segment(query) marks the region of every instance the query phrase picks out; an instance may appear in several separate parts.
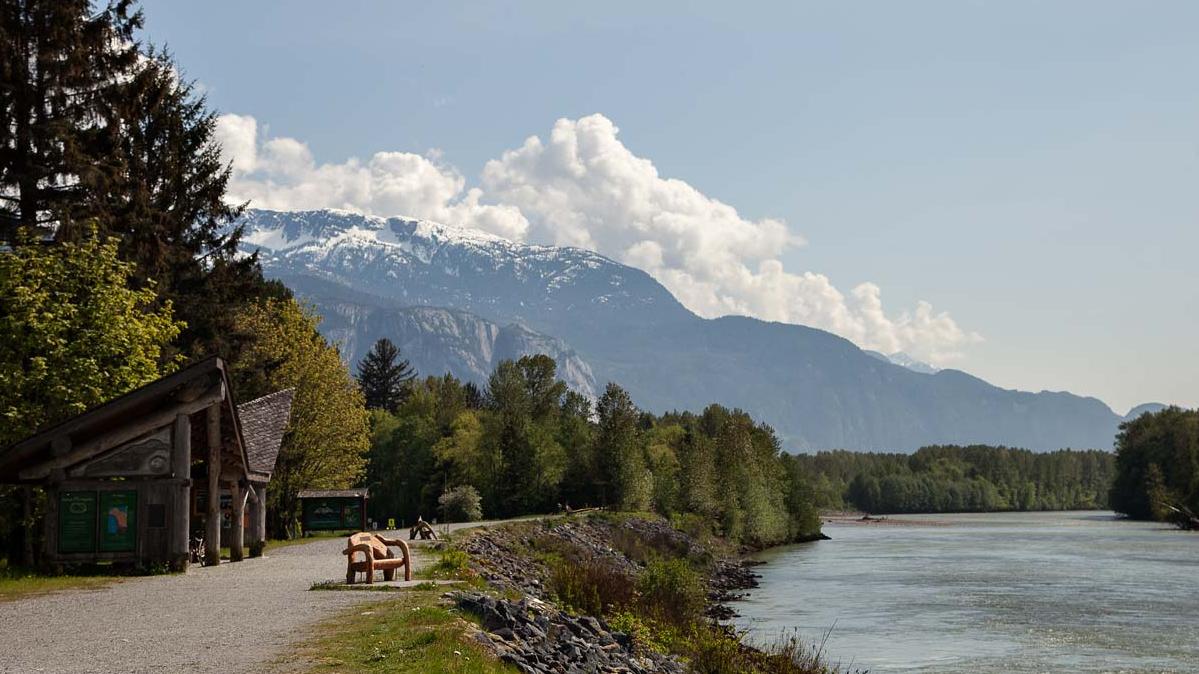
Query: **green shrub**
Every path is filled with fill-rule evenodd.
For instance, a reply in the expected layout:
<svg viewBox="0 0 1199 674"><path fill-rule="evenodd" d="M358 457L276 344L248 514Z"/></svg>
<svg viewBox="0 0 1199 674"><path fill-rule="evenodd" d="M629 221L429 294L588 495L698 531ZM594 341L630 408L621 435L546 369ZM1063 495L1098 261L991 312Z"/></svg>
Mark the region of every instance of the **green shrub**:
<svg viewBox="0 0 1199 674"><path fill-rule="evenodd" d="M683 513L675 513L671 518L671 523L674 528L686 534L696 541L704 542L712 536L714 531L711 519L699 514L687 512Z"/></svg>
<svg viewBox="0 0 1199 674"><path fill-rule="evenodd" d="M483 515L481 505L481 497L479 493L473 486L463 485L444 491L440 496L438 500L445 522L470 522L482 520Z"/></svg>
<svg viewBox="0 0 1199 674"><path fill-rule="evenodd" d="M550 562L549 588L562 604L580 613L595 616L603 616L613 611L630 605L634 596L634 583L627 575L601 560L590 558L577 559L559 558Z"/></svg>
<svg viewBox="0 0 1199 674"><path fill-rule="evenodd" d="M702 618L706 593L702 577L684 559L652 560L639 577L636 585L644 613L656 619L679 625L686 625L698 621Z"/></svg>

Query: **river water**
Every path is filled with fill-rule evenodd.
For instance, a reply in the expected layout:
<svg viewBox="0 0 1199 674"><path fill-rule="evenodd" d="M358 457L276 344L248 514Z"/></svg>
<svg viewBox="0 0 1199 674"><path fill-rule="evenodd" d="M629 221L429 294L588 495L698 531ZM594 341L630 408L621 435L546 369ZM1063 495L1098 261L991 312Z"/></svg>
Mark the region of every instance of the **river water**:
<svg viewBox="0 0 1199 674"><path fill-rule="evenodd" d="M824 642L828 659L846 669L892 672L1199 672L1199 534L1176 531L1159 525L1118 520L1111 513L1069 512L900 516L913 524L827 524L824 530L833 540L776 548L760 554L761 587L733 606L743 616L735 622L755 641L769 641L794 629L806 643Z"/></svg>

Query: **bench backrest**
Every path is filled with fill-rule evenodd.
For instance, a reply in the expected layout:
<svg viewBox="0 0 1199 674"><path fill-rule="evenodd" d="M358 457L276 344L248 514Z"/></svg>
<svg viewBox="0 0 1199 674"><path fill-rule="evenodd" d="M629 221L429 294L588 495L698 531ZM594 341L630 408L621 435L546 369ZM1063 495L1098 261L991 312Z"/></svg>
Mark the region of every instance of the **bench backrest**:
<svg viewBox="0 0 1199 674"><path fill-rule="evenodd" d="M379 540L375 534L362 532L350 536L347 550L351 549L355 546L364 544L369 545L372 550L372 558L377 559L387 558L389 554L387 546Z"/></svg>

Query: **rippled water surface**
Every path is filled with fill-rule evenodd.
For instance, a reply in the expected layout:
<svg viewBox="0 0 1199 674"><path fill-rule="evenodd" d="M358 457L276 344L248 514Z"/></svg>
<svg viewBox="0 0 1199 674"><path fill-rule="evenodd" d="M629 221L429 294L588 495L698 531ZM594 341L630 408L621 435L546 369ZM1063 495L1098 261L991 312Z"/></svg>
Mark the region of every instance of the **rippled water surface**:
<svg viewBox="0 0 1199 674"><path fill-rule="evenodd" d="M773 549L762 554L761 587L733 606L743 615L737 623L757 640L772 639L794 627L806 642L819 642L831 628L825 649L831 660L845 667L882 672L1199 672L1199 534L1179 532L1157 525L1116 520L1109 512L903 516L915 525L825 525L832 540Z"/></svg>

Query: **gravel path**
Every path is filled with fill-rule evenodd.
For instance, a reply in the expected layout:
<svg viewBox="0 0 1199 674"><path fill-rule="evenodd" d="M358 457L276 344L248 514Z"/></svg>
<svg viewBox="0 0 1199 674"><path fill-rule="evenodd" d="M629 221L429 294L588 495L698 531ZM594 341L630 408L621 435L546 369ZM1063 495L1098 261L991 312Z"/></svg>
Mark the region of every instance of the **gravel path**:
<svg viewBox="0 0 1199 674"><path fill-rule="evenodd" d="M351 591L308 591L314 581L345 579L344 538L331 538L269 551L265 557L211 567L194 567L185 574L132 578L98 590L81 590L0 603L0 672L7 674L49 673L62 674L255 672L287 650L289 645L305 637L305 629L348 606L380 599L378 593ZM414 569L421 567L423 544L413 545Z"/></svg>

